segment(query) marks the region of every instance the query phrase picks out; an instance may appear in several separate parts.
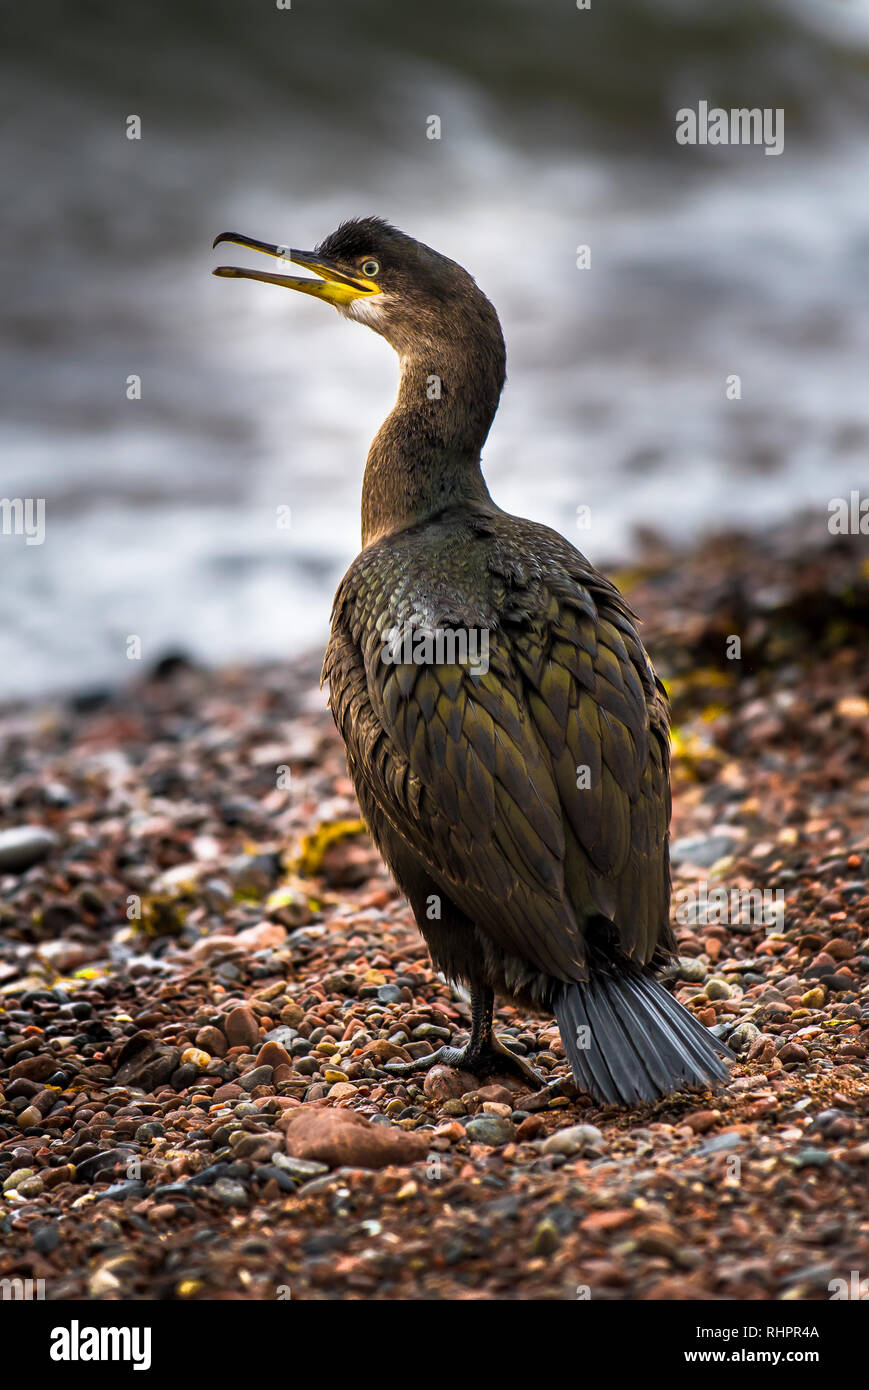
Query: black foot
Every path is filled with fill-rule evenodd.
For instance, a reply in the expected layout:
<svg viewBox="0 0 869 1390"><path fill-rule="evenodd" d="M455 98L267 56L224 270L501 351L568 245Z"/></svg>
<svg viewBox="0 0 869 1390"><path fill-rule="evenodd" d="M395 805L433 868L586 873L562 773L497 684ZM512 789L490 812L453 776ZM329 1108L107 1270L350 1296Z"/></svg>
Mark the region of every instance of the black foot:
<svg viewBox="0 0 869 1390"><path fill-rule="evenodd" d="M532 1090L538 1091L546 1084L544 1078L528 1063L511 1051L492 1034L482 1043L475 1047L472 1040L463 1049L444 1045L434 1053L415 1059L409 1063L387 1062L384 1069L392 1076L408 1076L425 1071L436 1065L451 1066L479 1077L510 1072L518 1074Z"/></svg>

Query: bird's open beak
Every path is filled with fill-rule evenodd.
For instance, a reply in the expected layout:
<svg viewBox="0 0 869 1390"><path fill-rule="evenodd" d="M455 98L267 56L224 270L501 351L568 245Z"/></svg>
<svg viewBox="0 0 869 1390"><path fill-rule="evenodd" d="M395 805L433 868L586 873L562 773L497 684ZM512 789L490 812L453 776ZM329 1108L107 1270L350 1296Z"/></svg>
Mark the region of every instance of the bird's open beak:
<svg viewBox="0 0 869 1390"><path fill-rule="evenodd" d="M258 251L299 266L314 273L319 279L304 278L228 266L214 268L213 274L220 277L252 279L293 289L313 296L340 307L360 298L367 297L380 293L380 287L373 281L358 276L350 277L332 264L312 252L301 251L232 233L225 232L216 237L213 245L229 242Z"/></svg>

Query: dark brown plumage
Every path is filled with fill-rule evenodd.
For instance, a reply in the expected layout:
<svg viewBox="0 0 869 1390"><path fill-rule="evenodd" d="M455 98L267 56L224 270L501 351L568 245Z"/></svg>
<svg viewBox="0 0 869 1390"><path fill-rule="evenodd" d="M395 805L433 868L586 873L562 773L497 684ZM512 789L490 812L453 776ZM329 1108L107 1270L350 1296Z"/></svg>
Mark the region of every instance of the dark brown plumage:
<svg viewBox="0 0 869 1390"><path fill-rule="evenodd" d="M364 817L384 858L411 905L436 967L472 989L474 1027L465 1051L448 1049L403 1069L413 1071L438 1058L480 1073L513 1065L539 1081L492 1033L493 992L555 1012L577 1083L601 1101L632 1103L724 1077L723 1048L654 978L675 945L668 922L669 733L667 699L637 634L632 614L614 586L562 537L544 526L508 515L492 501L482 477L479 458L505 381L505 350L496 312L466 271L376 218L345 224L313 253L287 253L323 278L317 282L258 276L314 293L381 333L400 354L399 400L371 446L362 489L363 549L338 588L323 672ZM487 662L436 648L420 661L402 661L401 638L444 639L449 632L488 642ZM277 248L228 235L264 251Z"/></svg>

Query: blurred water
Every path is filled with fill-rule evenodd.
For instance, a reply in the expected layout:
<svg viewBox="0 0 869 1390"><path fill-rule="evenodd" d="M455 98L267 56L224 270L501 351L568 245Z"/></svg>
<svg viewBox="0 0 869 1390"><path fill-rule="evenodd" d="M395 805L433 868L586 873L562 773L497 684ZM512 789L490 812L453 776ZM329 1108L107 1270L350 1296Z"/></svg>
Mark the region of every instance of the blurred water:
<svg viewBox="0 0 869 1390"><path fill-rule="evenodd" d="M397 366L386 344L316 303L267 286L213 280L211 266L247 253L209 243L224 228L302 246L317 242L343 218L377 211L467 266L499 308L508 345L509 384L485 454L487 481L501 505L559 526L595 560L628 558L638 523L684 538L728 519L758 528L810 504L824 527L827 499L866 482L869 205L869 5L835 0L714 4L606 0L584 13L565 3L439 0L437 8L295 0L289 12L264 1L78 7L48 1L6 19L0 66L0 157L5 178L2 266L0 496L46 497L46 544L0 535L0 693L86 685L128 674L126 636L141 636L146 661L178 646L207 661L292 654L324 640L332 589L358 547L358 493L367 444L394 399ZM699 101L785 107L785 150L678 148L673 140L675 110ZM142 116L143 140L125 139L127 114ZM725 400L725 377L740 374L742 401ZM592 529L576 532L576 506L592 506ZM578 243L591 245L592 269L574 268ZM427 115L441 115L442 140L425 139ZM126 400L126 377L142 376L142 400ZM292 509L290 530L275 525L279 505Z"/></svg>

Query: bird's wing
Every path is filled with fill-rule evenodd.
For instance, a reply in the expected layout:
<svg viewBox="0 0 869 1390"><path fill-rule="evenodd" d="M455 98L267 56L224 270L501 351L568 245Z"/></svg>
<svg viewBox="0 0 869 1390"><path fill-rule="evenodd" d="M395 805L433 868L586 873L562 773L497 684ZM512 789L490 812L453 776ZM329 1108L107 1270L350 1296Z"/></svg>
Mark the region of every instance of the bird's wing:
<svg viewBox="0 0 869 1390"><path fill-rule="evenodd" d="M496 558L491 578L498 625L489 629L488 670L475 674L470 665L434 661L417 664L383 660L384 637L410 620L410 606L398 600L376 565L356 563L338 591L324 675L330 681L332 710L346 741L353 779L361 779L388 821L457 905L505 952L558 979L580 979L586 976L586 921L611 920L625 954L648 960L666 907L666 791L666 740L650 739L650 714L641 672L650 668L625 611L612 604L603 618L588 588L564 570L546 581L536 574L508 574Z"/></svg>
<svg viewBox="0 0 869 1390"><path fill-rule="evenodd" d="M515 661L522 674L528 710L552 766L566 837L565 888L580 917L609 921L619 951L640 963L650 962L657 948L669 949L669 715L667 697L650 664L627 607L616 589L564 543L572 559L565 577L549 575L544 583L531 582L514 621L505 623ZM548 606L541 615L528 600L540 589Z"/></svg>

